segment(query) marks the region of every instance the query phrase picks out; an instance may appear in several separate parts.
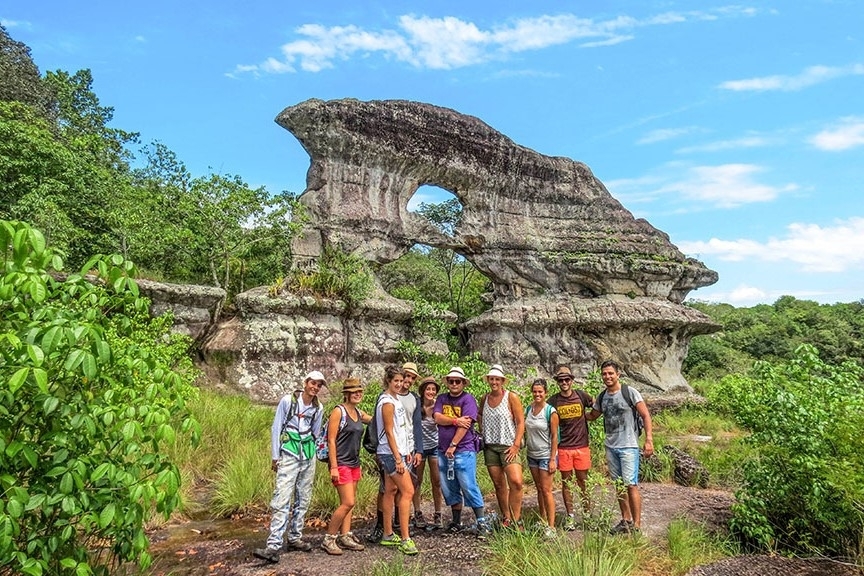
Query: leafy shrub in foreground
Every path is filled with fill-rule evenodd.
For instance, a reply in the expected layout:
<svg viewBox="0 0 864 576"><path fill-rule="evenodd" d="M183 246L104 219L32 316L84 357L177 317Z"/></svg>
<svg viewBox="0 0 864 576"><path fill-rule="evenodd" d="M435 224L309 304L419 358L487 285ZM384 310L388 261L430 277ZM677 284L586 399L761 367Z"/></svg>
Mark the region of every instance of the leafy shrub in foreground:
<svg viewBox="0 0 864 576"><path fill-rule="evenodd" d="M185 412L184 401L194 393L187 339L169 335L171 318L150 319L147 300L139 297L132 264L119 256L94 258L78 273L59 280L48 271L60 272L63 261L48 248L41 233L23 223L0 221L0 250L3 256L0 278L0 532L0 574L107 574L123 561L133 561L145 567L150 563L143 523L152 508L167 515L177 506L180 477L176 467L158 451L163 443L173 441L177 421L184 433L198 426ZM98 273L96 284L82 278L86 270Z"/></svg>
<svg viewBox="0 0 864 576"><path fill-rule="evenodd" d="M757 363L749 376L729 375L710 391L710 402L732 416L751 433L749 439L759 454L744 463L744 480L733 509L732 528L747 541L764 547L833 554L855 554L864 536L864 415L864 394L861 387L864 370L852 362L836 366L821 362L815 347L804 345L797 349L793 360L783 364Z"/></svg>

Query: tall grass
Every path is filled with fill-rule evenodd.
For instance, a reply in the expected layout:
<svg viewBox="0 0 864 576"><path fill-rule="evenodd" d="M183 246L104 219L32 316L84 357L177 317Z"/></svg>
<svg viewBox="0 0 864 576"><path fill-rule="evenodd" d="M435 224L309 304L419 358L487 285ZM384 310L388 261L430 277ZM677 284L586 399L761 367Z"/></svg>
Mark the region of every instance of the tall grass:
<svg viewBox="0 0 864 576"><path fill-rule="evenodd" d="M584 575L627 576L633 572L637 557L636 549L631 539L610 537L603 533L585 533L583 540L578 543L564 536L549 540L535 531L499 531L489 540L490 556L483 561L484 573L492 575L505 574L541 574L545 576L580 576Z"/></svg>
<svg viewBox="0 0 864 576"><path fill-rule="evenodd" d="M673 575L678 576L685 574L696 566L707 564L719 559L737 554L737 550L731 542L711 534L702 526L688 519L679 518L672 521L668 527L667 536L668 554L673 566Z"/></svg>
<svg viewBox="0 0 864 576"><path fill-rule="evenodd" d="M198 398L189 404L189 409L201 425L201 441L195 446L184 436L178 436L174 444L169 447L171 457L180 469L183 482L183 513L194 514L204 509L216 516L226 516L232 513L266 505L272 493L275 476L270 467L270 431L274 408L255 406L245 397L224 395L202 388Z"/></svg>

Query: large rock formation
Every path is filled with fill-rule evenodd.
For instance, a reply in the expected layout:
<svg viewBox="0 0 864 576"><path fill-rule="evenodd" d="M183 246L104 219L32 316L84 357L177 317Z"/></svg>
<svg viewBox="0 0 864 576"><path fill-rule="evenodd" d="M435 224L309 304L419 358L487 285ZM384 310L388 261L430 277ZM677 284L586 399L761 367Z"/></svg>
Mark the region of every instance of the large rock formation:
<svg viewBox="0 0 864 576"><path fill-rule="evenodd" d="M514 372L531 365L548 374L562 361L586 372L607 356L620 360L627 375L640 383L661 390L688 387L679 371L691 336L717 329L707 317L680 304L690 290L717 282L716 273L681 253L669 240L668 236L623 208L584 164L563 157L549 157L518 145L478 119L432 105L404 101L310 100L285 109L275 121L295 135L312 158L302 199L312 220L307 234L294 245L295 256L315 259L328 243L378 263L393 261L417 243L452 249L464 255L492 280L495 299L491 310L467 323L471 347L490 361L503 362ZM406 210L409 201L420 185L435 185L453 193L463 205L462 217L451 236Z"/></svg>

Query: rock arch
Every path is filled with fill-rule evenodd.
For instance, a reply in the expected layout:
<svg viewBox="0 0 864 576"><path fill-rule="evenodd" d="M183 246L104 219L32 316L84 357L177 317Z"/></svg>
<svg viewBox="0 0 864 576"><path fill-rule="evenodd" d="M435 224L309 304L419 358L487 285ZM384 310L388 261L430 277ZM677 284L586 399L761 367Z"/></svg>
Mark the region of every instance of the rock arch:
<svg viewBox="0 0 864 576"><path fill-rule="evenodd" d="M375 262L391 262L417 243L453 249L473 262L493 282L495 298L492 309L467 323L473 348L491 360L505 362L513 370L533 365L549 373L558 362L574 363L584 374L605 357L616 357L633 380L660 390L688 387L679 370L692 336L718 329L707 317L680 304L691 290L717 282L717 273L677 250L666 234L634 216L611 195L585 164L567 158L546 156L519 145L475 117L432 105L400 100L364 102L352 99L325 101L314 99L284 109L275 121L295 135L311 158L306 190L300 198L310 213L312 227L295 245L295 255L316 258L326 242ZM406 209L410 197L424 183L446 189L458 197L463 207L462 218L451 239Z"/></svg>

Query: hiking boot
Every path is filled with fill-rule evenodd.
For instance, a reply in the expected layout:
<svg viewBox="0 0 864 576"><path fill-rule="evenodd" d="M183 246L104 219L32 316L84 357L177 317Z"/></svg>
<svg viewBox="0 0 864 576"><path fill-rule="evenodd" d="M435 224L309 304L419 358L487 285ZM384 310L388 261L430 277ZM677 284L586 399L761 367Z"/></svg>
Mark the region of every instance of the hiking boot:
<svg viewBox="0 0 864 576"><path fill-rule="evenodd" d="M406 555L414 555L418 554L418 550L413 540L409 538L401 541L398 547L399 551Z"/></svg>
<svg viewBox="0 0 864 576"><path fill-rule="evenodd" d="M617 535L630 533L633 529L633 522L622 519L617 525L610 529L609 534L612 535Z"/></svg>
<svg viewBox="0 0 864 576"><path fill-rule="evenodd" d="M336 542L340 548L353 551L361 551L365 549L365 546L356 539L352 532L348 532L336 538Z"/></svg>
<svg viewBox="0 0 864 576"><path fill-rule="evenodd" d="M577 526L577 522L574 514L571 514L566 517L564 522L561 528L566 531L574 531Z"/></svg>
<svg viewBox="0 0 864 576"><path fill-rule="evenodd" d="M388 536L384 536L380 541L380 545L391 547L402 545L402 541L400 537L394 533Z"/></svg>
<svg viewBox="0 0 864 576"><path fill-rule="evenodd" d="M546 526L543 533L544 537L548 539L554 539L557 537L557 533L554 527L550 526Z"/></svg>
<svg viewBox="0 0 864 576"><path fill-rule="evenodd" d="M376 544L380 542L383 536L383 526L378 524L377 523L369 534L366 539L368 542Z"/></svg>
<svg viewBox="0 0 864 576"><path fill-rule="evenodd" d="M413 520L414 527L421 530L427 528L427 522L424 515L422 511L419 510L415 512Z"/></svg>
<svg viewBox="0 0 864 576"><path fill-rule="evenodd" d="M427 532L442 529L444 528L441 512L433 512L433 518L431 522L427 524L426 529Z"/></svg>
<svg viewBox="0 0 864 576"><path fill-rule="evenodd" d="M260 559L264 560L270 563L278 563L280 558L280 552L278 549L266 548L261 548L253 550L253 556Z"/></svg>
<svg viewBox="0 0 864 576"><path fill-rule="evenodd" d="M460 523L456 523L451 521L445 529L446 533L453 534L457 534L463 532L463 527Z"/></svg>
<svg viewBox="0 0 864 576"><path fill-rule="evenodd" d="M337 536L333 534L326 534L321 545L321 548L330 555L342 555L343 551L337 543Z"/></svg>
<svg viewBox="0 0 864 576"><path fill-rule="evenodd" d="M294 551L311 552L312 548L311 544L301 539L286 542L286 549L290 551Z"/></svg>

